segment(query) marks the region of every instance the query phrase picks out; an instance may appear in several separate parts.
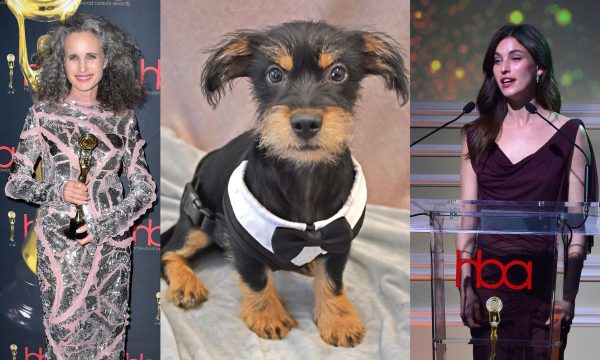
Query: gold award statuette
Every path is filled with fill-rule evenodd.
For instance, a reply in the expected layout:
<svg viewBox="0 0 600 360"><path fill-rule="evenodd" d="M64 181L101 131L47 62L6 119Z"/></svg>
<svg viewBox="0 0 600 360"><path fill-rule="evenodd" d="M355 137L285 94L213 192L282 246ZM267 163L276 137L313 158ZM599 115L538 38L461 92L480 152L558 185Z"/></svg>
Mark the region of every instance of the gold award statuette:
<svg viewBox="0 0 600 360"><path fill-rule="evenodd" d="M96 147L98 142L96 137L93 134L85 133L79 138L78 142L80 147L79 154L79 158L80 174L77 180L85 184L87 180L87 175L90 169L92 162L92 150ZM76 205L77 210L75 218L70 219L70 223L69 228L66 229L64 233L70 239L82 239L87 236L87 232L80 233L76 233L76 230L85 224L83 205Z"/></svg>
<svg viewBox="0 0 600 360"><path fill-rule="evenodd" d="M34 93L37 93L39 86L37 79L39 73L39 69L36 70L32 69L28 61L25 30L25 19L44 22L61 21L74 14L82 0L6 0L6 4L16 18L18 26L19 36L19 63L22 71L28 82L29 86ZM43 41L42 37L37 41L38 53L42 53Z"/></svg>
<svg viewBox="0 0 600 360"><path fill-rule="evenodd" d="M495 296L491 296L486 302L486 307L489 313L489 322L491 329L491 333L490 337L491 343L491 350L489 360L495 360L495 351L497 339L497 329L499 325L500 321L500 313L503 307L501 299Z"/></svg>
<svg viewBox="0 0 600 360"><path fill-rule="evenodd" d="M7 215L8 215L10 228L10 243L9 243L11 247L15 247L16 245L15 241L14 240L15 220L16 216L15 212L11 210L12 211L9 211Z"/></svg>
<svg viewBox="0 0 600 360"><path fill-rule="evenodd" d="M9 71L9 76L8 93L12 95L13 93L14 95L15 91L13 84L14 66L15 57L14 54L8 54L6 58L7 60Z"/></svg>
<svg viewBox="0 0 600 360"><path fill-rule="evenodd" d="M161 296L160 292L157 292L156 294L157 308L157 312L156 319L155 317L156 322L160 322L160 302Z"/></svg>
<svg viewBox="0 0 600 360"><path fill-rule="evenodd" d="M18 347L17 346L16 344L12 344L11 343L10 348L12 355L12 359L15 360L16 360L17 352Z"/></svg>

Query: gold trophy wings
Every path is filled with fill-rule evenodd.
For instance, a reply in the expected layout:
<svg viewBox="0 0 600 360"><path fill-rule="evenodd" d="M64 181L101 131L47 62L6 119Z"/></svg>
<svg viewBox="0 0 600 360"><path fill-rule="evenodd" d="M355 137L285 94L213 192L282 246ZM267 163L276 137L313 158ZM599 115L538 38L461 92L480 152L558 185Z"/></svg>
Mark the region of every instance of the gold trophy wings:
<svg viewBox="0 0 600 360"><path fill-rule="evenodd" d="M7 5L17 20L19 35L19 53L18 57L20 66L23 73L28 82L29 86L33 93L37 93L39 87L38 78L40 69L32 69L29 63L26 41L25 26L25 19L44 22L61 21L74 14L82 0L6 0ZM37 44L38 53L41 53L45 39L45 35L39 38Z"/></svg>

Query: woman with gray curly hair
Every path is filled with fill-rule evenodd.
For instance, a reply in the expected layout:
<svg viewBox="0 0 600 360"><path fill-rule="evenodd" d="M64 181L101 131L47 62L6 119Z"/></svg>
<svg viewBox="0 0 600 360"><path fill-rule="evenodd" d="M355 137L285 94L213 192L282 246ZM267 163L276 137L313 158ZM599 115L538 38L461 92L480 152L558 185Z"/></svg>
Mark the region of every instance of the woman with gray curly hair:
<svg viewBox="0 0 600 360"><path fill-rule="evenodd" d="M130 229L134 222L148 210L156 199L155 184L148 170L133 108L141 104L143 94L134 60L135 47L127 40L124 33L105 19L76 14L51 31L40 56L42 68L37 103L32 106L26 118L5 191L8 196L40 205L40 213L35 226L38 242L38 275L42 299L47 347L44 359L124 359L125 332L128 322L128 311L132 237ZM78 225L70 235L69 226L78 211L84 215L85 225ZM42 158L43 182L32 178L35 163ZM128 177L129 191L125 197L119 175L122 171ZM86 150L86 143L90 133L95 139L95 147Z"/></svg>

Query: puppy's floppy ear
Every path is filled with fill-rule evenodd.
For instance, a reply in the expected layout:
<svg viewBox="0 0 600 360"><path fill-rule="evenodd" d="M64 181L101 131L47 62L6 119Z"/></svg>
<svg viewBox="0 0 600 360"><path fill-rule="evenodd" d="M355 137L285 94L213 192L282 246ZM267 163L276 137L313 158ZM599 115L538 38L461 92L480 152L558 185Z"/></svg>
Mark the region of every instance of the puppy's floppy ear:
<svg viewBox="0 0 600 360"><path fill-rule="evenodd" d="M401 98L403 104L407 102L409 97L409 88L404 61L401 56L399 47L394 41L385 34L379 33L365 32L361 34L362 42L362 51L364 55L364 61L363 65L367 74L378 75L384 79L386 84L386 89L395 91L396 95Z"/></svg>
<svg viewBox="0 0 600 360"><path fill-rule="evenodd" d="M239 32L226 35L223 41L215 46L210 52L211 54L204 67L201 79L201 85L202 91L210 105L215 108L228 86L231 90L233 80L240 77L248 76L248 67L252 54L251 37L253 37L253 33L247 32Z"/></svg>

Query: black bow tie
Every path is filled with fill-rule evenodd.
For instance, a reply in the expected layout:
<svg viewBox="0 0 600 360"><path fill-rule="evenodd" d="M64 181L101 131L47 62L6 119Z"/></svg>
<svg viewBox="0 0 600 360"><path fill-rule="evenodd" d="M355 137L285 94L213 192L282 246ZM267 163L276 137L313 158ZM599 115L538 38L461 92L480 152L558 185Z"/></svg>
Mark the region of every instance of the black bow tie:
<svg viewBox="0 0 600 360"><path fill-rule="evenodd" d="M276 228L272 237L271 242L274 253L281 259L287 261L291 261L301 252L304 247L313 246L318 246L325 251L338 254L348 252L354 234L352 228L345 217L341 217L322 228L318 230L308 230L304 231L290 228L280 227Z"/></svg>

